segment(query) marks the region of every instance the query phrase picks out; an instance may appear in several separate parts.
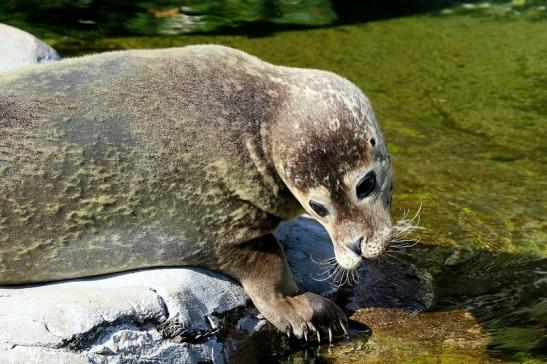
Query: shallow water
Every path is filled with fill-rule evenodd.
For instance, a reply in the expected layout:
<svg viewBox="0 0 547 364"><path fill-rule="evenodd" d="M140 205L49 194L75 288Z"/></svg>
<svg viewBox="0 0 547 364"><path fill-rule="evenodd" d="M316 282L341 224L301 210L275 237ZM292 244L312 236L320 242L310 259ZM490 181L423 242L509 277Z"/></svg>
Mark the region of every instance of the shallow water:
<svg viewBox="0 0 547 364"><path fill-rule="evenodd" d="M547 360L547 181L547 23L544 9L538 8L532 12L508 13L501 7L481 11L465 8L401 18L317 29L275 32L266 36L224 35L202 35L163 37L106 38L83 41L61 38L45 39L67 56L112 49L165 47L199 43L217 43L240 48L272 63L327 69L345 76L362 88L372 101L392 154L397 179L394 198L394 217L402 216L404 210L416 211L421 204L420 227L410 237L422 242L396 256L427 269L433 278L436 298L433 312L416 314L387 310L386 320L373 324L365 311L355 313L354 318L370 324L373 333L331 347L280 354L287 362L494 362L498 360L540 362ZM429 336L419 335L423 330L437 333Z"/></svg>

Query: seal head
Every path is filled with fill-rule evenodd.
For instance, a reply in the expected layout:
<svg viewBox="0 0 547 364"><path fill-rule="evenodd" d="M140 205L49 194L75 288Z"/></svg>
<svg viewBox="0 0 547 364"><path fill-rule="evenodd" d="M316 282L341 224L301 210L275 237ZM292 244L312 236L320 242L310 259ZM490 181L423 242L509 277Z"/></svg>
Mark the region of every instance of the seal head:
<svg viewBox="0 0 547 364"><path fill-rule="evenodd" d="M347 80L329 72L310 70L304 75L300 74L296 83L305 84L295 88L291 100L295 100L301 107L290 107L275 128L272 152L277 171L286 184L308 213L314 217L326 228L333 242L336 259L340 266L348 270L356 269L364 258L375 258L384 251L391 235L392 225L390 215L393 178L391 163L385 143L369 101L357 87Z"/></svg>

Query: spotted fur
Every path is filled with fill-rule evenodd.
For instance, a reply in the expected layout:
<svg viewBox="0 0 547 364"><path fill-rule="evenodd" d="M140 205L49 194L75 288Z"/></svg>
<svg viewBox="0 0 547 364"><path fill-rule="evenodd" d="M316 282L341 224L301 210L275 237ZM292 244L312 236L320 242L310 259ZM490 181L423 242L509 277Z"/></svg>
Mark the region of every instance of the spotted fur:
<svg viewBox="0 0 547 364"><path fill-rule="evenodd" d="M300 293L292 279L283 251L271 234L279 222L310 210L309 198L320 199L332 213L319 219L332 236L338 261L344 267L353 267L361 259L352 242L359 236L367 238L361 252L364 257L380 253L390 230L389 207L392 180L389 156L367 98L352 83L329 72L274 66L235 49L218 46L193 46L182 48L114 52L66 60L48 65L34 66L0 76L0 285L50 281L155 266L196 265L226 273L240 281L257 307L278 329L300 336L317 327L332 336L332 329L346 330L346 315L331 301L310 293ZM355 199L355 184L368 171L374 170L379 180L376 194L362 201Z"/></svg>

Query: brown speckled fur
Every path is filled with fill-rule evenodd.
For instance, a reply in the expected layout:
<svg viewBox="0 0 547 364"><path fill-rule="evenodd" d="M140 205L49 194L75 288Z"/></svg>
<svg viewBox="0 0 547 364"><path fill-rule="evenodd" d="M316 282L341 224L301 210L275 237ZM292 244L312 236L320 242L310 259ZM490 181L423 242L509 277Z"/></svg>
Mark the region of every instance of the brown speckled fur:
<svg viewBox="0 0 547 364"><path fill-rule="evenodd" d="M239 280L261 312L281 330L290 329L299 337L307 330L342 329L346 316L330 301L309 293L299 293L291 277L282 250L271 234L280 221L297 216L303 210L293 193L322 185L331 191L333 203L342 211L348 191L337 182L347 172L388 155L367 102L357 88L332 73L274 66L239 51L219 46L195 46L161 50L112 52L27 68L0 76L0 285L50 281L154 266L197 265L224 272ZM376 155L365 141L373 134L380 141ZM326 133L325 122L333 129Z"/></svg>

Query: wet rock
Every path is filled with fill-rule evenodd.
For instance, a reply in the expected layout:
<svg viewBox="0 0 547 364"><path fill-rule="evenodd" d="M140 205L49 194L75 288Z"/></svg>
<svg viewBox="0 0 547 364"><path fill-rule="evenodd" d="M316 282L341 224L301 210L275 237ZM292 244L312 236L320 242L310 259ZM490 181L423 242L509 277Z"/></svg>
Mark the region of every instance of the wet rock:
<svg viewBox="0 0 547 364"><path fill-rule="evenodd" d="M427 270L417 266L402 258L394 257L377 261L365 262L361 269L359 282L352 287L348 295L348 301L345 308L349 311L355 311L362 308L379 307L399 308L417 312L424 311L432 307L434 303L434 293L433 278Z"/></svg>
<svg viewBox="0 0 547 364"><path fill-rule="evenodd" d="M45 63L60 60L61 58L53 48L30 34L21 30L4 24L0 24L0 74L25 65L40 63Z"/></svg>
<svg viewBox="0 0 547 364"><path fill-rule="evenodd" d="M300 362L321 362L323 358L328 357L328 363L500 363L504 361L489 356L484 350L489 341L487 334L481 327L476 318L463 310L458 310L435 312L417 312L399 308L371 307L357 310L349 319L354 322L365 323L370 329L368 334L355 337L349 341L341 341L334 345L329 346L307 347L296 350L284 357L286 361L295 363Z"/></svg>
<svg viewBox="0 0 547 364"><path fill-rule="evenodd" d="M326 296L332 295L337 291L336 287L335 276L329 277L329 271L327 270L326 261L334 257L334 250L328 234L323 227L310 217L305 216L296 220L298 223L288 222L282 223L277 230L275 235L284 247L289 265L292 271L294 279L299 286L309 291Z"/></svg>

